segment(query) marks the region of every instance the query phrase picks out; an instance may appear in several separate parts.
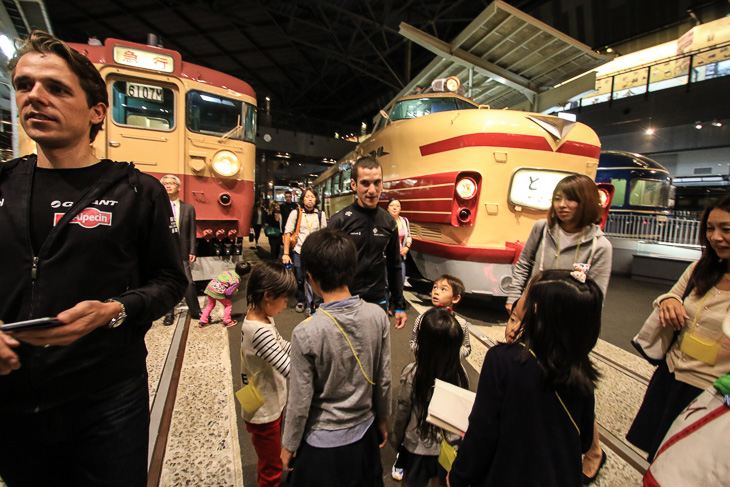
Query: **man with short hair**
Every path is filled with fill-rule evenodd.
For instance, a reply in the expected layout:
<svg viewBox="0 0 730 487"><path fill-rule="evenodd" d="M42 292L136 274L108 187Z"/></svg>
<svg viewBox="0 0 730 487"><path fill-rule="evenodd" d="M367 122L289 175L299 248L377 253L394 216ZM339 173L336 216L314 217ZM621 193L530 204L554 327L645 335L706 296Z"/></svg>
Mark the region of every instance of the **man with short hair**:
<svg viewBox="0 0 730 487"><path fill-rule="evenodd" d="M287 190L285 193L285 202L280 205L281 216L283 225L286 225L290 213L300 206L293 200L293 195L291 191Z"/></svg>
<svg viewBox="0 0 730 487"><path fill-rule="evenodd" d="M169 197L174 218L179 231L181 258L189 284L185 294L185 299L191 318L200 319L201 311L191 270L191 265L196 259L197 242L196 227L196 218L194 206L179 199L179 193L182 181L176 176L169 173L160 179ZM174 309L171 309L165 317L163 323L166 327L174 323Z"/></svg>
<svg viewBox="0 0 730 487"><path fill-rule="evenodd" d="M50 315L62 323L54 328L0 334L0 411L3 421L0 449L0 475L8 486L69 485L146 486L149 405L144 336L154 319L159 318L181 298L188 283L179 258L179 243L169 201L159 181L126 163L97 158L90 144L102 126L108 107L107 88L100 74L88 59L48 33L34 31L9 63L21 126L37 144L38 154L0 163L0 318L8 323Z"/></svg>
<svg viewBox="0 0 730 487"><path fill-rule="evenodd" d="M362 157L353 165L351 173L351 188L357 195L357 201L333 215L329 223L329 227L343 230L354 240L358 251L358 269L353 283L350 287L350 292L369 302L377 304L387 311L386 288L386 271L391 295L391 302L395 309L395 327L399 329L405 325L406 319L399 237L396 221L389 213L378 205L383 186L382 167L376 159L371 157Z"/></svg>

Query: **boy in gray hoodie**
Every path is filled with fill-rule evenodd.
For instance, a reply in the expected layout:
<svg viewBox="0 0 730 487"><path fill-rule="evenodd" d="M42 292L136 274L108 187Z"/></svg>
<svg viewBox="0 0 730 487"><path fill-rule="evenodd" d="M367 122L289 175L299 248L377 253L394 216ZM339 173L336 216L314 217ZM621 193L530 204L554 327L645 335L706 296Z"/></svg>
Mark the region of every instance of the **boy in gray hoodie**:
<svg viewBox="0 0 730 487"><path fill-rule="evenodd" d="M297 325L292 334L290 390L282 442L282 459L285 469L291 471L289 486L337 486L346 485L383 486L379 450L386 444L387 434L386 421L391 409L391 355L388 317L380 307L350 295L348 288L357 270L357 253L354 243L344 232L325 228L310 235L302 247L302 264L314 291L324 299L324 304L309 318Z"/></svg>

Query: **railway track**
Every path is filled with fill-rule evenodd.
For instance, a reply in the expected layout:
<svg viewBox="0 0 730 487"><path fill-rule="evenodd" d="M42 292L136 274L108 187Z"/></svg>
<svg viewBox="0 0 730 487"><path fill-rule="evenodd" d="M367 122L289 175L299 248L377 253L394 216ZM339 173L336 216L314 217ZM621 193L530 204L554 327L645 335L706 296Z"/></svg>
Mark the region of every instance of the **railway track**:
<svg viewBox="0 0 730 487"><path fill-rule="evenodd" d="M649 465L645 458L640 454L622 438L615 434L598 420L598 428L602 445L610 450L643 476ZM623 374L632 380L639 382L645 387L649 384L649 378L642 375L606 356L593 350L590 357ZM473 328L469 330L472 337L482 344L488 349L496 345L494 341L479 330Z"/></svg>

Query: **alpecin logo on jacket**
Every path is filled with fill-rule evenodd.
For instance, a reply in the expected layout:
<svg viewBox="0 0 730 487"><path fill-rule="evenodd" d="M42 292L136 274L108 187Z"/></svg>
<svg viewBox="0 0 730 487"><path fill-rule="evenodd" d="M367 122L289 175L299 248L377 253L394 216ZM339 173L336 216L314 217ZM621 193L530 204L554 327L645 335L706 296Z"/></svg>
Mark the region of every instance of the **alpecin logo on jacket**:
<svg viewBox="0 0 730 487"><path fill-rule="evenodd" d="M94 228L101 225L106 226L111 226L112 222L112 213L100 211L99 209L91 207L87 207L77 214L69 223L79 225L85 228ZM54 213L54 226L58 223L65 214L66 213Z"/></svg>

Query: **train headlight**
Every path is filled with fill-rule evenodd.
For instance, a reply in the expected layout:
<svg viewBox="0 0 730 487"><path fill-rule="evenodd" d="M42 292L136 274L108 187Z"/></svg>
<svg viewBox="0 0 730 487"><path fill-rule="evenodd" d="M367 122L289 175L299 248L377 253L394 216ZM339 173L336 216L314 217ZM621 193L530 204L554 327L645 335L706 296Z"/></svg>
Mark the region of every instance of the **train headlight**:
<svg viewBox="0 0 730 487"><path fill-rule="evenodd" d="M214 155L211 161L211 164L215 172L222 176L228 177L237 174L241 167L239 159L233 152L227 151L220 151Z"/></svg>
<svg viewBox="0 0 730 487"><path fill-rule="evenodd" d="M456 192L459 197L465 200L471 199L476 195L477 189L477 185L475 181L471 178L465 177L458 182L456 186Z"/></svg>
<svg viewBox="0 0 730 487"><path fill-rule="evenodd" d="M460 80L455 76L450 76L446 81L446 82L445 86L447 90L451 92L455 92L459 89L460 85Z"/></svg>

